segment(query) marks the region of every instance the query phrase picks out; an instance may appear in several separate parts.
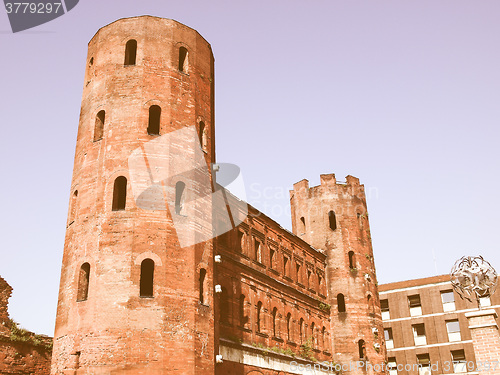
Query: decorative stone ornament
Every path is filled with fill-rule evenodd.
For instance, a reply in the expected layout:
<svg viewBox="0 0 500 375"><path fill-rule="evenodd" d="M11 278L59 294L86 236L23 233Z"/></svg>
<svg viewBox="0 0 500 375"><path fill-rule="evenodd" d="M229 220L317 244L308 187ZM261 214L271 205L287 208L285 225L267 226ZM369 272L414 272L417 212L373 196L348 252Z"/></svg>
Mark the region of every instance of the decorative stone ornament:
<svg viewBox="0 0 500 375"><path fill-rule="evenodd" d="M450 273L451 282L456 292L462 297L472 302L474 300L479 301L479 298L489 296L493 294L497 285L497 274L494 268L481 256L474 257L470 256L465 256L456 261Z"/></svg>

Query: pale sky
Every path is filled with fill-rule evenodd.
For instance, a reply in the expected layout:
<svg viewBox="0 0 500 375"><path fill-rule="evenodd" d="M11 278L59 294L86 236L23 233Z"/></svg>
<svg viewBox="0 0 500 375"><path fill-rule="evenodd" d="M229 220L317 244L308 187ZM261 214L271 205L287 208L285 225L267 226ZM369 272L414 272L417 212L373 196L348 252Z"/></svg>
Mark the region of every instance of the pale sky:
<svg viewBox="0 0 500 375"><path fill-rule="evenodd" d="M120 18L145 14L174 19L195 29L211 43L216 60L216 148L218 161L240 165L250 202L290 230L289 188L300 179L308 178L311 186L319 184L319 174L335 172L339 181L349 174L359 177L368 192L368 208L379 284L446 273L461 255L482 255L500 269L498 235L500 224L499 174L500 62L500 5L499 1L435 0L216 1L137 1L82 0L71 12L49 23L19 34L12 34L5 11L0 11L0 69L2 73L0 119L2 128L1 167L3 204L0 273L14 288L8 311L24 328L53 335L67 212L88 42L99 28Z"/></svg>

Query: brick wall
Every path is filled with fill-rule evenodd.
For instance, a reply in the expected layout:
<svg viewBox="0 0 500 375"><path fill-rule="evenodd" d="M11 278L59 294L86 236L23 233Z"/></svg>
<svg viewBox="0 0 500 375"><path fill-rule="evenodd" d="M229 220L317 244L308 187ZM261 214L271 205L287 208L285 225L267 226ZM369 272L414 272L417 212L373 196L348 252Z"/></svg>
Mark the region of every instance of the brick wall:
<svg viewBox="0 0 500 375"><path fill-rule="evenodd" d="M496 321L497 313L492 309L466 313L466 316L469 322L469 328L473 343L476 360L475 363L480 374L500 374L500 338L498 326Z"/></svg>
<svg viewBox="0 0 500 375"><path fill-rule="evenodd" d="M38 335L20 328L9 319L8 310L8 300L12 291L12 287L0 276L0 374L23 374L46 375L50 373L51 353L52 338L46 336Z"/></svg>

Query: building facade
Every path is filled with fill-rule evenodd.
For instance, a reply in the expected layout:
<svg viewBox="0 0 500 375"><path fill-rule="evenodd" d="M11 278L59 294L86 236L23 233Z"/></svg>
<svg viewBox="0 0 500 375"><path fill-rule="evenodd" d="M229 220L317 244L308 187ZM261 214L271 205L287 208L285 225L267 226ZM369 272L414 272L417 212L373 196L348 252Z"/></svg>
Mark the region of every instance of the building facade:
<svg viewBox="0 0 500 375"><path fill-rule="evenodd" d="M51 374L299 374L312 367L318 373L381 373L386 354L382 336L382 323L364 190L356 177L348 176L345 182L337 182L333 174L321 176L321 185L310 188L306 179L294 185L291 193L293 233L218 186L216 176L214 117L214 58L209 44L194 30L172 20L146 16L119 20L100 29L89 43L62 267ZM217 210L206 205L209 194L224 200Z"/></svg>
<svg viewBox="0 0 500 375"><path fill-rule="evenodd" d="M478 346L473 343L467 315L479 310L477 304L463 299L453 290L449 275L443 275L426 278L379 285L379 289L385 342L387 350L388 362L394 368L390 375L442 374L457 373L479 373L488 366L477 361L476 356ZM495 293L490 297L480 299L481 309L500 311L500 293ZM498 317L495 322L498 326Z"/></svg>

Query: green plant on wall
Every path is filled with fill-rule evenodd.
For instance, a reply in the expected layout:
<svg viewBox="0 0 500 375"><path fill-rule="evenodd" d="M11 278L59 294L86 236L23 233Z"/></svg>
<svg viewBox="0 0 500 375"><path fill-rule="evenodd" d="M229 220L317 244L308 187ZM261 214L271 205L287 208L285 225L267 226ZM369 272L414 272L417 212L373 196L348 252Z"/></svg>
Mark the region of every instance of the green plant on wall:
<svg viewBox="0 0 500 375"><path fill-rule="evenodd" d="M331 309L331 305L326 303L320 302L319 305L319 309L327 313L329 313Z"/></svg>

